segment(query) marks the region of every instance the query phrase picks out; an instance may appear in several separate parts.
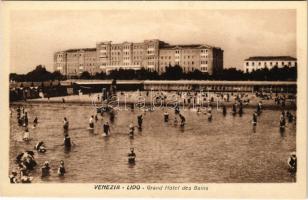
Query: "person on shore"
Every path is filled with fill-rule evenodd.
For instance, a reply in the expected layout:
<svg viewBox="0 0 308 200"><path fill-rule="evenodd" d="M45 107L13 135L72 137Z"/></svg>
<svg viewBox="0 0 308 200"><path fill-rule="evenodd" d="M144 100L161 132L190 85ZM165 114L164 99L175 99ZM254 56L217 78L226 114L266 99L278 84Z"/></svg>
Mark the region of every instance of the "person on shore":
<svg viewBox="0 0 308 200"><path fill-rule="evenodd" d="M94 116L92 115L89 120L89 127L90 129L94 129Z"/></svg>
<svg viewBox="0 0 308 200"><path fill-rule="evenodd" d="M26 126L25 131L23 136L23 140L27 142L30 141L30 133L28 128Z"/></svg>
<svg viewBox="0 0 308 200"><path fill-rule="evenodd" d="M71 139L67 133L66 132L64 139L64 145L65 149L70 149L72 145L71 140Z"/></svg>
<svg viewBox="0 0 308 200"><path fill-rule="evenodd" d="M64 117L63 126L64 130L67 131L68 131L69 126L69 122L66 117Z"/></svg>
<svg viewBox="0 0 308 200"><path fill-rule="evenodd" d="M222 107L223 111L223 115L226 116L227 112L226 106L224 104Z"/></svg>
<svg viewBox="0 0 308 200"><path fill-rule="evenodd" d="M128 155L128 162L131 164L135 163L136 153L135 155L134 148L130 148L130 152L131 151Z"/></svg>
<svg viewBox="0 0 308 200"><path fill-rule="evenodd" d="M143 118L142 114L141 114L137 116L138 126L139 129L142 129Z"/></svg>
<svg viewBox="0 0 308 200"><path fill-rule="evenodd" d="M110 127L108 122L106 121L103 125L103 131L105 136L108 136L110 131Z"/></svg>
<svg viewBox="0 0 308 200"><path fill-rule="evenodd" d="M18 183L17 177L17 173L14 169L9 176L10 182L11 183Z"/></svg>
<svg viewBox="0 0 308 200"><path fill-rule="evenodd" d="M297 160L296 153L294 152L292 152L289 157L287 163L288 163L289 171L292 173L296 173L297 169Z"/></svg>
<svg viewBox="0 0 308 200"><path fill-rule="evenodd" d="M169 120L169 116L168 112L165 111L164 114L164 122L168 122Z"/></svg>
<svg viewBox="0 0 308 200"><path fill-rule="evenodd" d="M33 127L35 128L37 126L38 122L38 118L36 116L33 122Z"/></svg>
<svg viewBox="0 0 308 200"><path fill-rule="evenodd" d="M41 141L37 143L34 148L40 153L45 153L46 152L46 148L44 143L45 142Z"/></svg>
<svg viewBox="0 0 308 200"><path fill-rule="evenodd" d="M42 174L41 175L42 177L46 177L50 175L50 169L49 162L47 161L45 161L43 167L41 169Z"/></svg>
<svg viewBox="0 0 308 200"><path fill-rule="evenodd" d="M64 165L64 161L62 159L60 162L60 165L57 172L58 172L58 176L64 176L64 175L66 172Z"/></svg>
<svg viewBox="0 0 308 200"><path fill-rule="evenodd" d="M252 123L254 127L257 125L257 112L254 112L253 115Z"/></svg>
<svg viewBox="0 0 308 200"><path fill-rule="evenodd" d="M99 121L98 120L98 117L96 113L95 118L95 122Z"/></svg>

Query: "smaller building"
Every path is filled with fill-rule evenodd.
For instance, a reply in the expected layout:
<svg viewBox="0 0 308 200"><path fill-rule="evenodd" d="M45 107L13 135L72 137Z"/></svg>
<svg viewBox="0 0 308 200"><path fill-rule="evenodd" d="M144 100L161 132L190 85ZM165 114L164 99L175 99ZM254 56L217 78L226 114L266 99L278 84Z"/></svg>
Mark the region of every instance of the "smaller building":
<svg viewBox="0 0 308 200"><path fill-rule="evenodd" d="M243 70L247 73L247 72L251 72L254 70L266 68L270 69L276 66L279 68L282 68L286 66L289 67L293 67L297 66L297 59L293 57L289 56L257 56L255 57L249 57L249 58L244 60Z"/></svg>

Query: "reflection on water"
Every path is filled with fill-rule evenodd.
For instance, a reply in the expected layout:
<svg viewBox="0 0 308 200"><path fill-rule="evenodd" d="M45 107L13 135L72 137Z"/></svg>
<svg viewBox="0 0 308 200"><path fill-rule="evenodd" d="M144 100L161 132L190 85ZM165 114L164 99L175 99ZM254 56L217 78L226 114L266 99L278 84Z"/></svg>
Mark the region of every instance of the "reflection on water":
<svg viewBox="0 0 308 200"><path fill-rule="evenodd" d="M30 125L30 136L34 139L27 143L22 142L23 129L18 126L15 111L11 118L10 153L10 164L12 169L15 165L15 158L18 152L26 150L33 150L33 146L41 139L46 145L48 151L44 154L35 154L35 158L41 167L45 160L49 160L52 171L50 177L41 179L39 166L31 174L34 178L33 182L68 182L77 183L120 182L124 183L133 182L144 182L148 183L169 182L179 183L186 182L212 183L223 182L227 183L238 182L291 182L296 180L289 173L287 169L287 159L290 152L296 150L296 128L294 124L288 124L283 133L279 129L279 111L265 110L258 119L258 124L254 130L251 123L253 110L245 108L242 116L233 116L229 113L225 116L220 112L213 110L213 118L210 122L205 114L190 110L181 111L186 119L186 126L174 125L174 110L169 110L169 122L164 122L163 109L145 113L142 130L135 129L134 139L128 137L129 125L132 120L137 126L137 117L140 113L137 109L133 112L129 111L118 111L112 124L110 122L111 132L109 137L102 137L102 126L105 121L109 121L109 115L98 116L94 130L88 130L88 118L95 113L96 109L90 106L66 105L49 105L45 104L27 106ZM64 135L62 125L64 116L68 118L70 125L69 134L73 143L72 149L68 150L64 148L63 143ZM57 169L60 160L64 160L67 172L64 177L57 177ZM135 147L136 163L132 165L128 163L127 155L131 147ZM31 123L37 115L39 121L38 127L33 129Z"/></svg>

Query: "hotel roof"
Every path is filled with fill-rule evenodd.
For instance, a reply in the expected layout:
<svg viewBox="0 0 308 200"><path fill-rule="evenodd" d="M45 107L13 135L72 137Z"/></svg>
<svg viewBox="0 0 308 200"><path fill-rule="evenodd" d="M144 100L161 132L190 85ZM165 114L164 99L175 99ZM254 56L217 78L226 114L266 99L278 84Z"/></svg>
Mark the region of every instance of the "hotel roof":
<svg viewBox="0 0 308 200"><path fill-rule="evenodd" d="M201 44L188 44L186 45L166 45L161 47L161 49L182 49L197 48L199 49L204 48L218 48L213 46Z"/></svg>
<svg viewBox="0 0 308 200"><path fill-rule="evenodd" d="M96 48L82 48L80 49L70 49L64 51L66 52L70 52L68 53L83 51L96 51Z"/></svg>
<svg viewBox="0 0 308 200"><path fill-rule="evenodd" d="M296 58L289 56L257 56L253 57L249 57L248 59L245 59L245 61L269 61L273 60L277 61L275 60L284 61L290 61L290 60L294 61L298 60Z"/></svg>

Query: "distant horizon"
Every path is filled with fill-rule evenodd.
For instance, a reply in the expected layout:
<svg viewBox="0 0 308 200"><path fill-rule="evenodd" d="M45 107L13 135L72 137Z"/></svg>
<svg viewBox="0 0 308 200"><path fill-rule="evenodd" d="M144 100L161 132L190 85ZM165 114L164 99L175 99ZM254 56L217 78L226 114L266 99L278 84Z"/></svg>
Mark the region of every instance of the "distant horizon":
<svg viewBox="0 0 308 200"><path fill-rule="evenodd" d="M11 12L10 69L11 73L25 74L39 65L46 66L47 70L53 72L53 54L58 51L64 51L69 49L90 48L96 48L96 43L103 41L110 41L114 43L133 42L141 42L148 39L158 39L172 45L181 44L205 44L221 48L224 52L224 68L236 68L241 70L245 59L256 56L289 56L297 58L296 53L296 10L272 10L174 10L170 11L162 10L123 10L65 11L61 10L47 11L15 11Z"/></svg>

